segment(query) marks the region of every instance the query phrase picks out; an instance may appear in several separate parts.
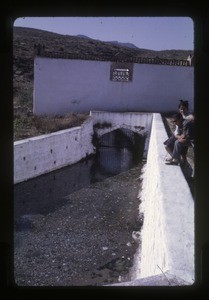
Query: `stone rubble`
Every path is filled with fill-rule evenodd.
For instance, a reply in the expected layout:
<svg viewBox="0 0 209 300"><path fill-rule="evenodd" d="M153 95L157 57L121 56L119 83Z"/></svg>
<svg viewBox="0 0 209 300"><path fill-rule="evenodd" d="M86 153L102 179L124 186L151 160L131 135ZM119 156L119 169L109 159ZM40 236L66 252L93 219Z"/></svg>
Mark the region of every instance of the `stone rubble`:
<svg viewBox="0 0 209 300"><path fill-rule="evenodd" d="M98 182L91 185L67 196L67 202L56 210L45 215L40 214L23 216L19 221L19 226L14 235L14 273L15 281L18 286L90 286L111 284L131 280L131 270L136 250L140 245L140 241L135 241L132 237L132 233L140 231L144 217L140 213L140 200L137 196L140 189L141 183L140 175L142 164L128 171L107 179L102 182Z"/></svg>

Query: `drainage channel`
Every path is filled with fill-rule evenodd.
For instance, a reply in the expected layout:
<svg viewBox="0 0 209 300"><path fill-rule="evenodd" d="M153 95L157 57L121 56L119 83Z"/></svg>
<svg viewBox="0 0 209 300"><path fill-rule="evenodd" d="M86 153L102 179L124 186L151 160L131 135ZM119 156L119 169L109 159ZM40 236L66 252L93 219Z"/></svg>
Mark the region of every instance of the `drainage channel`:
<svg viewBox="0 0 209 300"><path fill-rule="evenodd" d="M126 148L100 147L96 156L84 160L76 164L27 181L14 185L14 273L17 285L24 286L88 286L103 285L131 280L131 272L136 251L140 246L139 234L143 219L139 211L140 201L137 197L141 186L140 174L143 164L141 154L137 158L132 149Z"/></svg>

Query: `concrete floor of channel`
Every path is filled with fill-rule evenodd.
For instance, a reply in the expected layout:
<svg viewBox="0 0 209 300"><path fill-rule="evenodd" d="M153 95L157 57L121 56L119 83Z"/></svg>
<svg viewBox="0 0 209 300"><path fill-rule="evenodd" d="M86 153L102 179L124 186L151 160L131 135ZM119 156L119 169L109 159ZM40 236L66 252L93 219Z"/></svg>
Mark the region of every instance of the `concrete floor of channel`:
<svg viewBox="0 0 209 300"><path fill-rule="evenodd" d="M141 180L140 176L143 163L133 168L116 176L110 177L101 182L94 183L71 194L65 196L66 203L54 211L44 215L40 214L23 215L22 220L31 225L25 230L16 230L14 237L14 271L15 281L18 286L98 286L130 281L132 278L132 270L134 262L134 255L140 248L140 239L136 239L134 234L140 231L143 221L143 217L140 213L140 201L138 194L141 187Z"/></svg>

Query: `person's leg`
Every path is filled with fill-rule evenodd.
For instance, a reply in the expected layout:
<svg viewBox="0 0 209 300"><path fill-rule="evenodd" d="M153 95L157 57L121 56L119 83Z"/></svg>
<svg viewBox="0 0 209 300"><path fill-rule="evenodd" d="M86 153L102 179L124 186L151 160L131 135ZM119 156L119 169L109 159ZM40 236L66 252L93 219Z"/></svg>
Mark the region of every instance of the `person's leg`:
<svg viewBox="0 0 209 300"><path fill-rule="evenodd" d="M180 155L182 150L182 146L180 142L177 139L174 144L174 147L172 155L173 159L168 162L165 163L168 165L178 165L180 161Z"/></svg>
<svg viewBox="0 0 209 300"><path fill-rule="evenodd" d="M168 153L171 157L172 160L172 154L173 152L171 148L167 145L166 144L165 148Z"/></svg>
<svg viewBox="0 0 209 300"><path fill-rule="evenodd" d="M174 144L174 147L172 155L174 161L179 162L180 160L180 158L182 150L182 143L180 143L177 139Z"/></svg>
<svg viewBox="0 0 209 300"><path fill-rule="evenodd" d="M183 146L181 152L181 159L182 163L184 163L188 160L187 159L188 146Z"/></svg>
<svg viewBox="0 0 209 300"><path fill-rule="evenodd" d="M172 135L169 139L164 142L165 148L165 149L170 156L170 158L166 160L170 161L168 160L172 160L173 157L172 156L174 145L176 138L173 136Z"/></svg>

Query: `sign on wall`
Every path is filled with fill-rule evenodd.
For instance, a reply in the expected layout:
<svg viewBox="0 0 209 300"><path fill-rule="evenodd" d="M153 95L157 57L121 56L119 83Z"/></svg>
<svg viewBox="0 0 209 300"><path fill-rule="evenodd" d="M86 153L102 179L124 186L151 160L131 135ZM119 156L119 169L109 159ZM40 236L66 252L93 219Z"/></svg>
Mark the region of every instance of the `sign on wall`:
<svg viewBox="0 0 209 300"><path fill-rule="evenodd" d="M131 63L125 63L113 62L110 67L110 79L111 81L126 82L132 81L133 75L133 64Z"/></svg>

